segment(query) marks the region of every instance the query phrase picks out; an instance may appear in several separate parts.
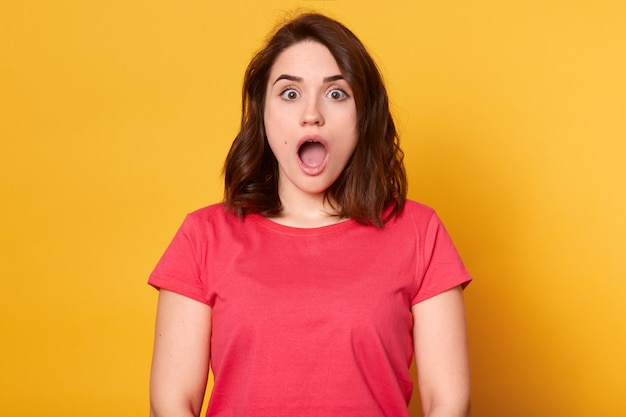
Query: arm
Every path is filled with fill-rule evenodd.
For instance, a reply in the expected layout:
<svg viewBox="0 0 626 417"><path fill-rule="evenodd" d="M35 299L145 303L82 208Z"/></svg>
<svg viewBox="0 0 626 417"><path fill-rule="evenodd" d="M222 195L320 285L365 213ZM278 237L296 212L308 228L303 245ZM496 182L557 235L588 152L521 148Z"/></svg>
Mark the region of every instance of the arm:
<svg viewBox="0 0 626 417"><path fill-rule="evenodd" d="M416 304L412 308L414 324L413 333L415 349L415 357L424 417L466 417L470 415L470 370L466 331L465 312L462 290L459 286Z"/></svg>
<svg viewBox="0 0 626 417"><path fill-rule="evenodd" d="M157 312L154 349L150 382L150 417L196 417L200 414L207 382L210 358L211 314L211 307L176 293L160 289Z"/></svg>

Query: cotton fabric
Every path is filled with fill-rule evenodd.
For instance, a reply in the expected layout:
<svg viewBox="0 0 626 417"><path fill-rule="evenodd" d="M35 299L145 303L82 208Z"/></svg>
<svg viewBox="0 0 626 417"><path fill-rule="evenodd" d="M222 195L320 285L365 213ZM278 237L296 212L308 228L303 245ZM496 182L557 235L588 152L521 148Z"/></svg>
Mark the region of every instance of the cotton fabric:
<svg viewBox="0 0 626 417"><path fill-rule="evenodd" d="M294 416L329 417L409 417L408 406L413 387L409 370L413 351L411 306L459 285L466 286L471 279L441 221L432 209L413 201L407 201L404 212L381 229L350 220L318 228L297 228L281 225L254 213L241 219L227 213L222 204L209 206L188 215L150 277L149 283L157 288L173 291L208 305L212 308L211 364L215 379L206 417L290 417Z"/></svg>

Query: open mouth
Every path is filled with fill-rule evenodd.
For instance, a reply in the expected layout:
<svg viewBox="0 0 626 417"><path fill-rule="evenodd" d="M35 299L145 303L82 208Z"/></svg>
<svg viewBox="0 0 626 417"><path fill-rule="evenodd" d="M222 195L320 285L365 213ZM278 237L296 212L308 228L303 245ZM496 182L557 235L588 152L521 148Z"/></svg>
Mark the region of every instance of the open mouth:
<svg viewBox="0 0 626 417"><path fill-rule="evenodd" d="M314 140L309 140L302 143L298 151L299 158L306 167L313 168L318 167L322 165L325 159L327 154L327 150L325 146L318 141Z"/></svg>

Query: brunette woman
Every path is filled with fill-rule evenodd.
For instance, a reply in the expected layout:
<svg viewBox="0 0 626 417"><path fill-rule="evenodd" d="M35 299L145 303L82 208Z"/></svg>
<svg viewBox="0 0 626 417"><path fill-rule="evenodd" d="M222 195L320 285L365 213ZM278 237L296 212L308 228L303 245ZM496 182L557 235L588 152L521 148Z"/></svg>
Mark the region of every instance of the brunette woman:
<svg viewBox="0 0 626 417"><path fill-rule="evenodd" d="M225 162L225 201L190 213L150 277L150 283L160 290L151 381L151 415L155 417L199 416L210 366L215 378L206 416L251 417L392 417L409 416L408 405L413 388L409 368L414 355L418 371L421 398L425 416L469 416L470 378L462 288L471 280L440 220L432 209L406 198L407 184L398 139L381 75L361 42L344 25L319 14L303 14L283 25L249 64L244 80L242 124Z"/></svg>

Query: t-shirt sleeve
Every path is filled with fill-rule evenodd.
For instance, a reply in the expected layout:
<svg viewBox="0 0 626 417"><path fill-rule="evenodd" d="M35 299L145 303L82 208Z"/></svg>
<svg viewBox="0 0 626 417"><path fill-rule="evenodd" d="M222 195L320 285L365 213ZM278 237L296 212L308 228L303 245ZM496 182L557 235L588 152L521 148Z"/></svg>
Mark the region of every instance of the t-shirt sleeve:
<svg viewBox="0 0 626 417"><path fill-rule="evenodd" d="M421 241L423 250L422 257L423 264L418 274L418 290L410 303L413 305L460 285L465 288L472 279L464 265L457 250L454 245L450 236L438 216L434 211Z"/></svg>
<svg viewBox="0 0 626 417"><path fill-rule="evenodd" d="M203 258L203 245L196 218L192 215L188 215L154 269L149 278L148 283L158 289L164 289L178 293L203 303L209 304L206 294L206 289L202 277L201 263Z"/></svg>

